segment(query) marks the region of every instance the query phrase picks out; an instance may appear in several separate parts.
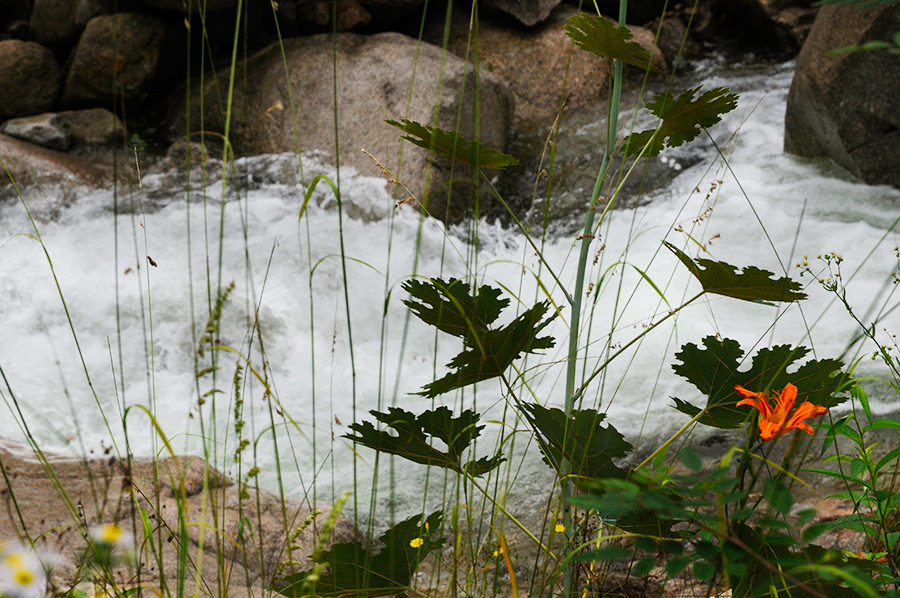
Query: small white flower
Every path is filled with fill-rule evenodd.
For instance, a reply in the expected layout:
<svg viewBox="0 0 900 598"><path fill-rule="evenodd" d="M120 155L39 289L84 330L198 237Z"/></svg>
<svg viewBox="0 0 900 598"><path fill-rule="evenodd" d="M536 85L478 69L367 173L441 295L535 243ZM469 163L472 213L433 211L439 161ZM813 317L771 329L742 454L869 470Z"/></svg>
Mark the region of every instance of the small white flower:
<svg viewBox="0 0 900 598"><path fill-rule="evenodd" d="M132 536L117 523L106 523L95 527L92 531L91 535L93 540L98 544L112 548L117 548L130 547L132 542Z"/></svg>
<svg viewBox="0 0 900 598"><path fill-rule="evenodd" d="M46 574L39 558L33 551L8 543L1 543L0 548L0 596L11 598L39 598L44 595L46 588Z"/></svg>

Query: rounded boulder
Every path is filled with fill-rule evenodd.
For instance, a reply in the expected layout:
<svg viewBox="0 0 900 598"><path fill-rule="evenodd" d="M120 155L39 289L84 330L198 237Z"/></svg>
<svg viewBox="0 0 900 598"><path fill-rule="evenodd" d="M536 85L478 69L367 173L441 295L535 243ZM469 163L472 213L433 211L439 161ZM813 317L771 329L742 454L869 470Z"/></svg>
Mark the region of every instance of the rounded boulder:
<svg viewBox="0 0 900 598"><path fill-rule="evenodd" d="M61 71L51 51L36 43L17 40L0 41L0 119L5 119L48 112L52 109L59 91L61 80Z"/></svg>
<svg viewBox="0 0 900 598"><path fill-rule="evenodd" d="M386 119L399 120L405 118L448 131L454 130L491 148L504 149L513 108L510 94L495 76L482 70L477 81L472 66L441 49L394 32L367 36L346 33L333 38L325 34L285 40L282 48L274 44L238 66L236 72L254 73L247 81L236 81L232 101L229 134L233 147L241 154L319 151L339 156L341 165L353 167L362 174L379 175L379 170L362 149L372 154L407 186L429 213L444 221L460 221L471 208L473 173L401 140L401 132L385 123ZM225 132L226 102L218 90L227 89L228 69L224 69L214 78L190 84L191 130ZM186 112L183 93L171 101L169 122L178 134L185 134ZM335 145L335 125L339 150ZM333 78L333 64L338 72Z"/></svg>
<svg viewBox="0 0 900 598"><path fill-rule="evenodd" d="M94 105L108 101L114 95L128 99L140 98L153 91L156 83L166 79L175 62L172 50L177 47L174 30L164 22L152 16L133 13L120 13L112 15L97 16L89 21L70 60L71 64L63 91L62 102L66 107L77 107Z"/></svg>
<svg viewBox="0 0 900 598"><path fill-rule="evenodd" d="M888 184L900 188L900 113L897 109L897 100L900 96L900 56L881 49L835 53L834 51L871 42L890 40L900 28L900 3L859 9L854 6L823 6L799 55L787 103L784 149L790 153L810 157L827 156L870 184Z"/></svg>

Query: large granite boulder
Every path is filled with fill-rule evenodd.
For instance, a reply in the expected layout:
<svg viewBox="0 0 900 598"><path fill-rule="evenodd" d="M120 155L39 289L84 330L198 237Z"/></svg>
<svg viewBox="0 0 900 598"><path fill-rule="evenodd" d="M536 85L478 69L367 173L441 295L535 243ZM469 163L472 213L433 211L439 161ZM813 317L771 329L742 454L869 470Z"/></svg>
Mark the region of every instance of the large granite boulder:
<svg viewBox="0 0 900 598"><path fill-rule="evenodd" d="M900 57L883 50L875 50L833 54L834 50L877 40L889 40L900 28L900 4L894 3L862 9L852 6L827 6L822 8L798 58L797 67L788 98L785 122L785 151L803 156L827 156L869 183L900 186L900 112L897 107L900 96Z"/></svg>
<svg viewBox="0 0 900 598"><path fill-rule="evenodd" d="M341 165L350 166L365 174L380 174L373 161L360 150L366 149L402 181L434 217L449 221L460 221L470 208L472 173L402 141L400 132L384 123L385 119L409 119L448 130L459 130L463 135L502 150L506 142L512 109L509 93L493 74L482 71L478 83L476 113L476 79L470 64L435 47L394 32L369 36L339 34L335 41L337 77L332 79L333 41L327 33L283 41L286 68L281 47L273 45L237 66L236 72L254 73L247 80L236 78L228 134L233 147L240 155L319 150L339 157ZM225 133L227 68L209 78L202 84L197 80L190 84L191 131L204 130ZM187 132L184 90L170 102L169 121L178 136ZM338 97L336 122L334 101ZM339 148L336 152L335 125Z"/></svg>
<svg viewBox="0 0 900 598"><path fill-rule="evenodd" d="M88 22L73 54L63 91L62 102L66 107L79 107L107 103L114 97L137 100L155 89L156 84L167 79L180 63L175 53L181 46L178 42L178 32L162 20L152 16L134 13L119 13L95 17Z"/></svg>
<svg viewBox="0 0 900 598"><path fill-rule="evenodd" d="M588 105L596 105L607 97L609 72L607 60L575 46L565 30L568 18L578 13L577 9L567 4L556 8L542 25L527 29L509 25L496 19L484 18L479 25L478 54L482 65L495 74L510 88L515 100L514 120L518 128L524 125L528 130L535 124L542 131L550 126L562 108L572 109ZM470 43L467 11L459 10L452 13L448 50L461 57L474 54L475 49ZM656 70L654 76L666 76L669 71L662 53L655 47L653 34L648 30L634 26L629 26L634 38L650 52ZM442 23L427 30L426 39L436 44L441 43L444 28ZM629 84L642 79L643 71L627 65L626 72Z"/></svg>
<svg viewBox="0 0 900 598"><path fill-rule="evenodd" d="M61 84L61 71L51 51L36 43L17 40L0 41L0 109L0 120L15 117L32 115L46 112L52 109Z"/></svg>

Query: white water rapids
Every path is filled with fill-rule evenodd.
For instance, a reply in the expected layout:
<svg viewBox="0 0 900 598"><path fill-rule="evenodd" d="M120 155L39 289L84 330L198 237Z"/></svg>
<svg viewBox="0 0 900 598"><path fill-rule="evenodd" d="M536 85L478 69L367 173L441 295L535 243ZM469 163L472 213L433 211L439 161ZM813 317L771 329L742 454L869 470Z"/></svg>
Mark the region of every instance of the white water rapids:
<svg viewBox="0 0 900 598"><path fill-rule="evenodd" d="M408 317L399 283L410 277L469 277L517 293L504 322L542 298L537 276L563 311L548 331L557 340L555 349L527 358L530 399L557 406L562 404L569 310L561 293L518 231L481 222L477 247L467 244L465 232L424 222L407 206L396 212L383 180L343 170L340 181L346 216L343 222L344 265L335 200L322 184L298 225L304 190L295 173L295 156L266 157L238 161L254 173L249 191L227 194L223 215L220 210L221 185L210 183L206 205L196 189L189 203L183 193L159 197L160 181L151 176L144 181L148 210L141 214L139 190L120 191L119 203L137 205L135 214L114 215L112 191L79 190L72 205L26 193L53 270L19 201L0 204L0 365L3 371L0 437L22 441L26 429L44 449L99 456L106 449L125 451L124 409L131 451L141 456L163 451L142 405L152 413L176 452L202 453L202 435L215 440L216 465L238 475L258 463L263 485L275 486L275 459L270 425L278 426L280 457L289 493L297 498L315 484L320 497L353 487L353 451L342 437L351 422L369 418L367 410L396 405L417 413L444 401L457 412L474 404L487 420L501 420L506 405L496 382L431 402L410 394L446 371L443 366L461 349L459 343ZM624 344L700 289L661 241L665 239L689 253L741 266L754 265L803 282L810 299L783 309L717 297L691 305L616 360L587 390L584 406L601 406L612 424L632 440L643 434L642 446L676 430L688 419L672 409L670 395L702 404L696 390L671 372L673 356L683 344L716 334L737 340L746 352L781 343L812 347L817 358L840 357L859 330L840 304L808 276L800 278L796 263L808 255L811 269L820 267L816 254L839 253L849 302L866 323L893 307L876 328L882 343L900 331L897 286L890 283L898 264L900 190L863 185L826 160L803 160L782 153L784 107L793 69L791 64L737 69L727 75L707 75L704 87L727 86L740 94L739 107L709 133L729 158L729 169L712 152L700 164L680 169L677 151L662 157L679 175L642 208L609 212L591 251L605 247L588 275L595 283L606 271L587 339L588 369L597 366L611 329L614 345ZM219 342L245 354L252 343L251 365L270 382L277 404L245 370L244 437L250 440L240 472L232 460L236 447L232 377L238 353L221 351L217 385L222 391L198 407L198 397L212 388L209 375L196 382L194 356L209 313L208 286L236 284L223 312ZM575 234L547 240L545 258L571 293L577 259ZM375 453L361 447L354 467L361 487L371 478ZM396 472L415 496L425 466L402 464ZM304 174L337 174L314 157L306 157ZM847 363L874 350L873 345L854 346L844 358ZM249 323L256 305L265 356ZM637 270L652 279L668 300L667 306ZM878 375L879 363L865 358L862 368ZM485 439L496 437L500 424L488 423ZM599 127L584 127L582 134L603 138ZM346 267L349 307L345 306L342 266ZM894 408L887 397L875 406L883 412ZM493 452L492 442L483 442L477 456ZM220 215L225 244L219 246Z"/></svg>

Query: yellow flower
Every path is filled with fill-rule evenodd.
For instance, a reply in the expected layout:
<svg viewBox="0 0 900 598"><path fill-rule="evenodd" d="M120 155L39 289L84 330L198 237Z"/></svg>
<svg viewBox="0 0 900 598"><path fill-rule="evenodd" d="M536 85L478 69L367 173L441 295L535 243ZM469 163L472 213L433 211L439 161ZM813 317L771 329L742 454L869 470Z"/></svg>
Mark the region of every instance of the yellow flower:
<svg viewBox="0 0 900 598"><path fill-rule="evenodd" d="M421 547L424 543L424 542L423 538L419 537L417 537L410 541L410 546L413 548L417 548Z"/></svg>
<svg viewBox="0 0 900 598"><path fill-rule="evenodd" d="M734 389L744 398L737 405L751 405L760 411L759 425L761 439L766 440L777 438L796 428L812 434L814 429L802 420L817 417L827 412L827 408L805 401L792 411L797 395L797 388L792 384L788 383L782 391L773 397L775 404L774 409L769 403L766 393L750 391L737 384Z"/></svg>
<svg viewBox="0 0 900 598"><path fill-rule="evenodd" d="M566 529L565 525L561 523L557 523L554 528L557 533L562 533L566 531Z"/></svg>

